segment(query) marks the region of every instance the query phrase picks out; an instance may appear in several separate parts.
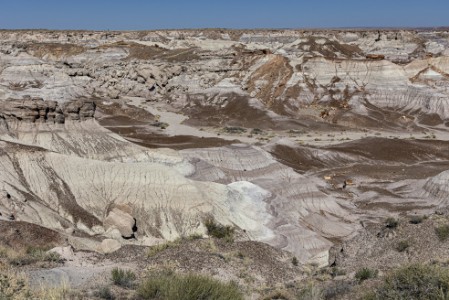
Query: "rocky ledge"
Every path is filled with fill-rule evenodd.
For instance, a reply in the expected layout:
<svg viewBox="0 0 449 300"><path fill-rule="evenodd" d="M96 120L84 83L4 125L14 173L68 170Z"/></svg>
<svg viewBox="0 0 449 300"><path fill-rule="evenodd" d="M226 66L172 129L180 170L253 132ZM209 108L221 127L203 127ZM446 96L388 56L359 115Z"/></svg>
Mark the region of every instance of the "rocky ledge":
<svg viewBox="0 0 449 300"><path fill-rule="evenodd" d="M36 122L46 122L63 124L66 119L73 120L84 120L92 118L94 117L96 105L92 100L79 100L63 103L62 104L52 100L47 100L37 97L25 97L22 99L10 99L0 102L0 118L7 120L17 120L35 123Z"/></svg>

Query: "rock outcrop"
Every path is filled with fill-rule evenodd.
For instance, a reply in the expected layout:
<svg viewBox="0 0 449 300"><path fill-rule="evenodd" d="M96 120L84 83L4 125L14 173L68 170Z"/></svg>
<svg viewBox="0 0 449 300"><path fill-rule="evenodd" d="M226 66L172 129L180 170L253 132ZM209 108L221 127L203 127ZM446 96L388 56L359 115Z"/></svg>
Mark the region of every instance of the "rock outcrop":
<svg viewBox="0 0 449 300"><path fill-rule="evenodd" d="M66 119L71 120L85 120L93 118L95 113L95 103L92 101L77 100L61 104L56 101L48 100L44 100L41 98L36 98L26 97L20 100L12 99L8 99L0 102L0 117L7 121L12 121L14 120L35 123L35 122L46 123L52 123L63 124Z"/></svg>

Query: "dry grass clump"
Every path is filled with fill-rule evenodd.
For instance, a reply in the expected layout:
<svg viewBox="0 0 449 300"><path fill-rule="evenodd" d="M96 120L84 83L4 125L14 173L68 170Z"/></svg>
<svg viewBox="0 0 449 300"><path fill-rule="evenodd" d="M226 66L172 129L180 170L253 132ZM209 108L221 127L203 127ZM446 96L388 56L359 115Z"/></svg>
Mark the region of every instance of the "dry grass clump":
<svg viewBox="0 0 449 300"><path fill-rule="evenodd" d="M136 274L131 271L118 268L114 268L111 272L111 277L112 281L115 285L120 286L125 288L129 288L133 286L134 282L136 279Z"/></svg>
<svg viewBox="0 0 449 300"><path fill-rule="evenodd" d="M76 292L72 290L67 282L63 281L60 285L55 287L41 286L40 290L36 292L35 293L35 298L31 298L34 299L58 300L65 299L77 299L76 296Z"/></svg>
<svg viewBox="0 0 449 300"><path fill-rule="evenodd" d="M376 289L366 295L365 299L418 299L448 299L449 293L449 269L436 266L431 266L419 264L408 265L393 272L385 278L382 284Z"/></svg>
<svg viewBox="0 0 449 300"><path fill-rule="evenodd" d="M0 247L0 259L3 259L13 266L23 266L33 264L39 262L50 262L59 263L63 261L59 254L54 252L48 252L47 249L36 247L28 247L27 249L15 250L8 248Z"/></svg>
<svg viewBox="0 0 449 300"><path fill-rule="evenodd" d="M12 270L4 268L0 268L0 299L31 299L32 295L27 282L26 278L22 275L12 271Z"/></svg>
<svg viewBox="0 0 449 300"><path fill-rule="evenodd" d="M180 299L189 300L205 299L224 300L243 300L243 294L235 283L224 283L209 277L201 275L193 274L182 275L171 272L166 272L163 274L152 274L144 281L140 285L137 291L138 295L141 299L155 299L176 300Z"/></svg>
<svg viewBox="0 0 449 300"><path fill-rule="evenodd" d="M355 275L355 279L356 279L360 282L373 278L376 278L378 274L378 272L379 271L368 268L362 268L357 271Z"/></svg>

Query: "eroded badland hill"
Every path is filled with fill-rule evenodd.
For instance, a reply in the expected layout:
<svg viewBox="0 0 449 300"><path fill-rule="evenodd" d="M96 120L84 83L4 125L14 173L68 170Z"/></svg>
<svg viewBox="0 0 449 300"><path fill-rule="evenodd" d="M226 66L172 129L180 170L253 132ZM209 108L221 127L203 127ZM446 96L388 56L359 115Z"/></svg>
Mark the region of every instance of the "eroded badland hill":
<svg viewBox="0 0 449 300"><path fill-rule="evenodd" d="M208 30L129 32L49 31L0 31L0 266L10 274L21 271L31 289L59 286L62 279L73 289L69 297L89 299L102 298L97 287L110 285L111 270L116 267L132 270L140 280L152 270L170 269L180 273L200 273L225 281L234 281L247 299L294 299L295 295L317 292L319 297L330 299L355 299L380 279L359 283L353 274L366 266L382 277L392 269L414 262L446 262L449 252L445 236L449 234L449 36L447 30ZM118 299L137 297L133 289L114 286L109 295Z"/></svg>

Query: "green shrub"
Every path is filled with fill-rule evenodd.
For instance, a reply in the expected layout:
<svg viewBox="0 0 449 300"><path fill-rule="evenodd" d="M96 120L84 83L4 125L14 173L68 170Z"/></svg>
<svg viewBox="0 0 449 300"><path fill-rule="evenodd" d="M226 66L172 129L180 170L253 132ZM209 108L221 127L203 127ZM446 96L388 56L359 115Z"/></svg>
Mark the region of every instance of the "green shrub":
<svg viewBox="0 0 449 300"><path fill-rule="evenodd" d="M234 232L234 228L230 226L226 226L219 224L215 223L213 219L212 220L211 218L206 220L205 225L207 229L208 235L212 236L219 239L223 239L232 240L233 238Z"/></svg>
<svg viewBox="0 0 449 300"><path fill-rule="evenodd" d="M363 268L361 269L360 269L356 272L355 277L359 282L362 282L368 279L375 278L377 277L379 271L368 268Z"/></svg>
<svg viewBox="0 0 449 300"><path fill-rule="evenodd" d="M243 296L235 283L223 283L217 280L204 276L192 274L186 275L179 275L171 273L164 274L154 274L140 284L137 292L139 297L143 299L153 299L176 300L180 299L185 300L211 299L218 300L243 300Z"/></svg>
<svg viewBox="0 0 449 300"><path fill-rule="evenodd" d="M427 217L423 216L413 216L409 219L409 223L412 224L418 224L422 223L425 219Z"/></svg>
<svg viewBox="0 0 449 300"><path fill-rule="evenodd" d="M133 272L129 270L124 270L119 268L115 268L111 271L112 281L115 285L127 288L132 287L133 284L136 278L136 276Z"/></svg>
<svg viewBox="0 0 449 300"><path fill-rule="evenodd" d="M387 217L386 223L386 227L392 229L396 229L399 224L398 220L394 219L396 218L389 217L388 219Z"/></svg>
<svg viewBox="0 0 449 300"><path fill-rule="evenodd" d="M429 266L417 264L407 266L399 269L387 276L381 286L374 291L369 293L366 298L373 299L441 299L447 299L445 297L449 291L449 269L443 269L437 266Z"/></svg>
<svg viewBox="0 0 449 300"><path fill-rule="evenodd" d="M449 237L449 225L447 224L443 224L445 225L441 225L435 228L436 235L437 235L440 241L446 241Z"/></svg>
<svg viewBox="0 0 449 300"><path fill-rule="evenodd" d="M104 286L95 292L95 296L102 299L110 300L114 300L115 298L115 297L111 290L108 286Z"/></svg>
<svg viewBox="0 0 449 300"><path fill-rule="evenodd" d="M298 266L299 263L297 258L295 257L292 258L292 263L294 266Z"/></svg>
<svg viewBox="0 0 449 300"><path fill-rule="evenodd" d="M399 242L398 243L396 246L396 250L399 252L403 252L409 248L410 246L410 245L409 241L405 240L403 240Z"/></svg>

